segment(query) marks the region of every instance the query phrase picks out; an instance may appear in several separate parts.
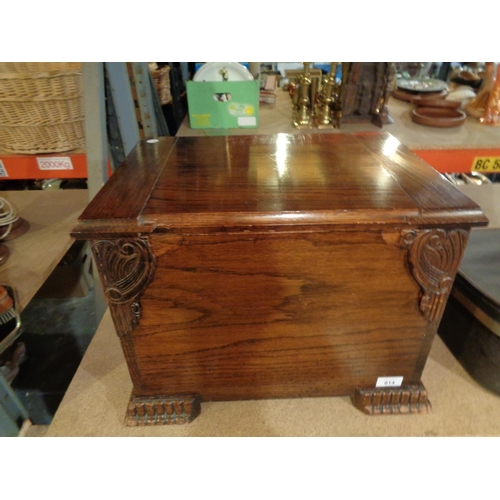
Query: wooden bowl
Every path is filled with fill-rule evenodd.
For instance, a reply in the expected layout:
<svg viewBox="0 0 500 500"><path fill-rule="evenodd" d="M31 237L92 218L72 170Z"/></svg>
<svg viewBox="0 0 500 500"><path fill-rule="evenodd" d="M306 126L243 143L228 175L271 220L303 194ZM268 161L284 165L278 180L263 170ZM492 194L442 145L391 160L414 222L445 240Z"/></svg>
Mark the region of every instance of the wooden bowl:
<svg viewBox="0 0 500 500"><path fill-rule="evenodd" d="M412 120L417 123L420 124L433 127L439 127L443 128L454 127L460 125L465 121L466 115L463 111L457 109L433 107L418 107L412 111Z"/></svg>
<svg viewBox="0 0 500 500"><path fill-rule="evenodd" d="M472 73L468 71L462 71L455 77L451 78L451 82L456 83L462 85L467 85L473 88L477 89L481 86L482 80L479 76Z"/></svg>
<svg viewBox="0 0 500 500"><path fill-rule="evenodd" d="M423 96L418 96L413 99L412 103L419 107L431 107L450 108L455 109L461 107L461 101L452 101L444 99L438 99L434 98L434 99Z"/></svg>
<svg viewBox="0 0 500 500"><path fill-rule="evenodd" d="M408 91L400 89L396 89L393 94L393 97L399 100L410 102L415 98L420 97L425 97L429 99L443 99L447 96L448 92L445 90L438 92L429 92L421 93Z"/></svg>

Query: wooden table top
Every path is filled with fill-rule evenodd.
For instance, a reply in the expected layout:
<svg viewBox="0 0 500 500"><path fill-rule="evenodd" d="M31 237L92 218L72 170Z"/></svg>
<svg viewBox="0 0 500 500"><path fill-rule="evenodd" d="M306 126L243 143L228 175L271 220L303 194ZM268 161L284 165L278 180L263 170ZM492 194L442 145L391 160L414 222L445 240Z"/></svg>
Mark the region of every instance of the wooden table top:
<svg viewBox="0 0 500 500"><path fill-rule="evenodd" d="M500 127L486 126L471 117L467 117L462 126L446 129L424 126L413 122L411 118L411 112L415 107L411 104L392 97L389 102L389 113L395 123L383 126L383 130L388 132L412 150L498 148L500 143ZM281 89L277 89L277 97L275 105L259 104L259 126L255 129L225 129L191 129L189 123L189 116L186 116L177 133L178 137L183 136L246 135L250 133L257 135L266 135L279 133L294 134L299 134L304 132L293 127L292 120L292 104L288 93ZM312 134L332 134L371 131L381 131L378 127L371 123L352 123L341 125L340 129L312 129L305 131Z"/></svg>
<svg viewBox="0 0 500 500"><path fill-rule="evenodd" d="M202 403L202 414L189 425L130 427L124 426L124 414L133 387L121 347L108 310L105 315L48 430L47 436L77 436L170 437L195 436L363 436L500 436L500 397L484 389L469 376L448 350L439 337L435 339L422 379L431 396L434 411L427 415L404 415L385 418L368 416L354 409L346 397L285 399Z"/></svg>
<svg viewBox="0 0 500 500"><path fill-rule="evenodd" d="M48 436L143 436L151 437L198 436L500 436L500 398L477 384L465 371L437 336L435 340L423 376L423 382L432 395L433 412L425 416L384 418L373 418L353 410L348 397L218 402L202 403L202 415L189 425L177 426L130 427L124 426L124 409L129 399L132 385L118 337L108 312L105 316L48 430ZM497 203L500 185L458 187L478 203L493 222L499 213Z"/></svg>
<svg viewBox="0 0 500 500"><path fill-rule="evenodd" d="M23 310L45 281L69 248L74 240L70 235L70 231L80 213L88 202L88 195L87 190L50 190L46 191L2 191L0 196L16 206L20 216L28 221L30 225L28 232L13 240L3 243L8 247L10 255L6 263L0 267L0 284L10 286L16 290L19 310Z"/></svg>

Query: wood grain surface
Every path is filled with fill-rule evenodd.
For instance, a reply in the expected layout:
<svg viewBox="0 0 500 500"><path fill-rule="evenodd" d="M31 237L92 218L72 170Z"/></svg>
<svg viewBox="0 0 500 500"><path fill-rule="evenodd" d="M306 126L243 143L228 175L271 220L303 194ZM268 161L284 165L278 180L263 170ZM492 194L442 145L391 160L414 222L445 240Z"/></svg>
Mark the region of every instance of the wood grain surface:
<svg viewBox="0 0 500 500"><path fill-rule="evenodd" d="M347 134L312 134L264 136L161 138L155 146L142 141L84 213L73 232L78 237L108 233L150 232L155 229L186 231L205 228L220 230L260 227L296 227L300 225L320 225L397 224L440 224L455 223L483 225L487 222L479 207L444 178L387 132Z"/></svg>
<svg viewBox="0 0 500 500"><path fill-rule="evenodd" d="M443 177L387 133L367 133L363 134L317 135L308 134L292 135L190 138L179 138L175 148L160 175L142 215L143 221L167 228L211 226L246 225L348 224L367 222L374 224L404 223L410 218L425 223L431 215L434 223L451 222L457 217L456 208L468 211L468 219L476 218L475 223L485 223L479 207L463 195Z"/></svg>
<svg viewBox="0 0 500 500"><path fill-rule="evenodd" d="M203 400L246 399L350 394L357 386L373 386L379 376L405 376L405 382L419 382L421 373L414 373L427 323L418 308L419 287L405 267L406 251L393 245L387 245L380 234L349 233L265 235L153 236L150 241L157 261L155 276L141 299L143 316L130 337L135 353L134 361L144 394L199 394Z"/></svg>
<svg viewBox="0 0 500 500"><path fill-rule="evenodd" d="M150 143L146 140L141 140L95 197L83 213L79 220L84 222L76 226L73 230L75 237L81 232L85 234L91 231L96 226L91 223L98 220L102 231L102 226L112 219L112 225L122 227L126 231L137 226L140 214L149 197L158 175L161 171L175 143L175 138L169 137L164 137L156 143ZM145 232L149 228L143 228Z"/></svg>
<svg viewBox="0 0 500 500"><path fill-rule="evenodd" d="M465 195L456 187L444 178L444 176L431 167L392 136L388 137L369 132L356 134L356 136L362 143L379 161L383 162L385 168L421 210L421 216L426 217L454 210L456 218L460 215L459 211L470 214L475 212L480 220L485 221L477 204Z"/></svg>

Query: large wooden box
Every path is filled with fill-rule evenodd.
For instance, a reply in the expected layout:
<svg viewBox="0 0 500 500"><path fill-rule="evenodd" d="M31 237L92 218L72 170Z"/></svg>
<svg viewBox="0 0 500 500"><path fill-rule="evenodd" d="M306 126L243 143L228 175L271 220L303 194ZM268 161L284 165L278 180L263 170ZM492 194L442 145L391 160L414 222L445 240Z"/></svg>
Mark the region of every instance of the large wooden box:
<svg viewBox="0 0 500 500"><path fill-rule="evenodd" d="M354 405L368 414L427 412L431 408L420 378L472 226L488 224L480 208L388 133L361 133L181 138L161 138L157 143L141 142L84 211L72 235L90 240L114 323L123 348L134 387L126 415L128 425L150 425L188 422L200 412L200 401L351 395Z"/></svg>

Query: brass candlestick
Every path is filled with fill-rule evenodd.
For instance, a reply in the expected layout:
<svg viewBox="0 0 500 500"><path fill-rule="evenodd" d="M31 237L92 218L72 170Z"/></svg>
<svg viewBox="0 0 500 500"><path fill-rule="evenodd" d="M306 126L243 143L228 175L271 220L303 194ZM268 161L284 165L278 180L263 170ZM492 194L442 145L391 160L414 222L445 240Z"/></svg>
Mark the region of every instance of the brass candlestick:
<svg viewBox="0 0 500 500"><path fill-rule="evenodd" d="M294 112L293 121L293 125L297 128L309 128L311 121L311 113L309 93L309 89L311 85L311 80L309 67L312 63L308 62L304 62L304 69L303 74L300 80L299 95L296 112Z"/></svg>
<svg viewBox="0 0 500 500"><path fill-rule="evenodd" d="M321 86L321 82L320 78L311 76L311 83L309 91L310 95L309 94L310 102L309 100L310 117L313 124L315 120L315 112L318 99L320 95L319 93Z"/></svg>
<svg viewBox="0 0 500 500"><path fill-rule="evenodd" d="M330 71L325 79L318 101L319 101L316 107L315 116L315 125L319 128L333 128L332 119L332 105L334 101L334 96L333 92L336 87L336 74L338 63L334 62L330 64Z"/></svg>

